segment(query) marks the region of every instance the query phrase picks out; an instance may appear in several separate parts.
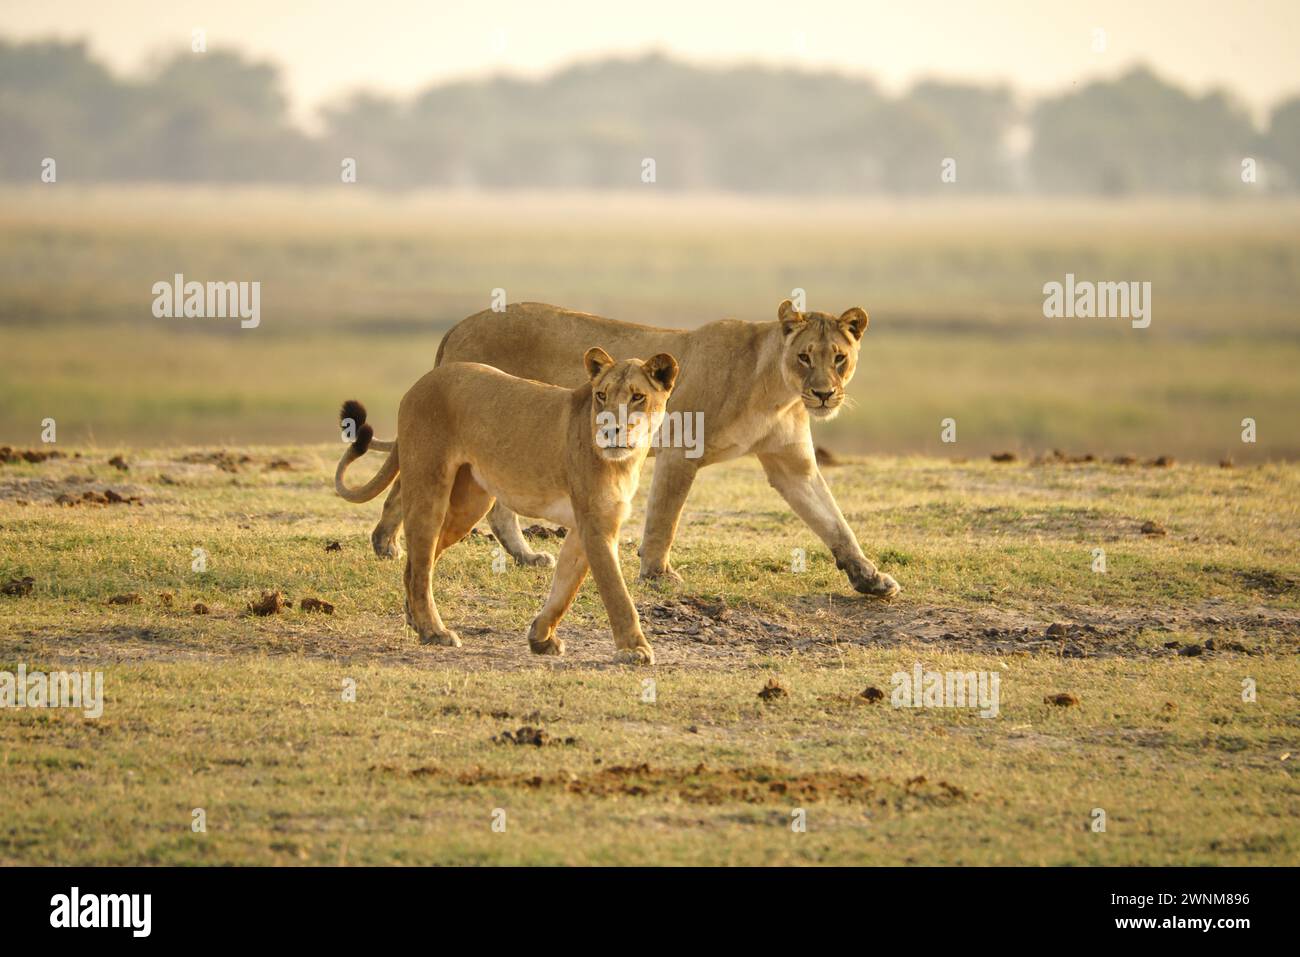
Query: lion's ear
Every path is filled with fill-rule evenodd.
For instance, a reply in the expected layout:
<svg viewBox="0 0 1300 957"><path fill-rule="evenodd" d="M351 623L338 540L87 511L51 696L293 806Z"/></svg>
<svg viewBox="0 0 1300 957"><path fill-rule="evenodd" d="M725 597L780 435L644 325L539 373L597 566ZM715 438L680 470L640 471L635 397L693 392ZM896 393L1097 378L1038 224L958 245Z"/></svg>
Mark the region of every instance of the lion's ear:
<svg viewBox="0 0 1300 957"><path fill-rule="evenodd" d="M660 353L643 362L643 368L647 375L666 392L672 389L679 370L678 364L674 357L665 353Z"/></svg>
<svg viewBox="0 0 1300 957"><path fill-rule="evenodd" d="M850 332L855 339L860 339L867 329L869 324L869 314L859 307L852 307L844 312L839 320Z"/></svg>
<svg viewBox="0 0 1300 957"><path fill-rule="evenodd" d="M596 346L588 349L584 356L584 365L590 379L594 380L614 363L612 357L600 347Z"/></svg>
<svg viewBox="0 0 1300 957"><path fill-rule="evenodd" d="M783 334L788 335L806 321L806 317L796 311L790 299L784 299L778 308L778 318L781 322Z"/></svg>

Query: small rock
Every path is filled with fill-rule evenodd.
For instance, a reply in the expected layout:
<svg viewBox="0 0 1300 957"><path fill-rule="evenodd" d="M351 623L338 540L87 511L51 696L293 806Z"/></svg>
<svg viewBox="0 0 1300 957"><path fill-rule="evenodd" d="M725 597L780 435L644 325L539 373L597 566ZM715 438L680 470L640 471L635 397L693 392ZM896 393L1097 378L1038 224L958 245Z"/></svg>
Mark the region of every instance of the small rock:
<svg viewBox="0 0 1300 957"><path fill-rule="evenodd" d="M1180 649L1177 653L1181 656L1193 657L1202 655L1205 649L1199 644L1192 644Z"/></svg>

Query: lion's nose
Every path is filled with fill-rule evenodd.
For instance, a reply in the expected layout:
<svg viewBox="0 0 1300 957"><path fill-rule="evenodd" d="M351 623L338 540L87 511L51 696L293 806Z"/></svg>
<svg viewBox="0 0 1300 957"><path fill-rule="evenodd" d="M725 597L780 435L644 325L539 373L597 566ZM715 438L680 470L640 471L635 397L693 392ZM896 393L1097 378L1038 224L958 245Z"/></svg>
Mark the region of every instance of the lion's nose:
<svg viewBox="0 0 1300 957"><path fill-rule="evenodd" d="M820 399L824 405L831 398L835 395L833 390L825 391L812 390L813 395Z"/></svg>

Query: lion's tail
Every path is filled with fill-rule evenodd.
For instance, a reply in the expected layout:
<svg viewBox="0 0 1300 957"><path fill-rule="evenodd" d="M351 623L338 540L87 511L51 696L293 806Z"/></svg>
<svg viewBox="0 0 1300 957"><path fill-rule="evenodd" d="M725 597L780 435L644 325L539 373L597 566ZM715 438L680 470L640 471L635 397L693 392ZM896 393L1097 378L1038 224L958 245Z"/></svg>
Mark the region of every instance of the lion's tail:
<svg viewBox="0 0 1300 957"><path fill-rule="evenodd" d="M348 400L343 404L340 414L341 421L351 420L355 429L355 439L348 447L336 468L335 483L336 492L347 501L353 503L363 503L376 497L394 481L399 471L399 462L396 441L383 441L374 439L372 426L366 423L367 412L362 404L355 400ZM390 453L387 459L375 476L361 486L352 488L345 484L344 475L348 467L372 448Z"/></svg>

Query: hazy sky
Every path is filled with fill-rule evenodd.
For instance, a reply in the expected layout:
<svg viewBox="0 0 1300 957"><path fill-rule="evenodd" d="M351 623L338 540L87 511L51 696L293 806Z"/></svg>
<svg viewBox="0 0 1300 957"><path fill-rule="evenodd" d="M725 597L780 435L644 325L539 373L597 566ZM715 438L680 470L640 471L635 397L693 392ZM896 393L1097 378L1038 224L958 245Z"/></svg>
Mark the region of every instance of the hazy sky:
<svg viewBox="0 0 1300 957"><path fill-rule="evenodd" d="M729 63L747 60L835 69L874 77L893 90L922 76L1007 81L1025 92L1052 91L1141 62L1199 91L1216 84L1229 85L1256 112L1300 88L1300 0L1095 0L1073 3L1056 0L891 0L781 0L775 3L696 0L478 0L474 2L359 0L0 0L0 36L83 38L117 70L136 71L156 56L189 49L192 28L206 29L210 48L229 45L273 60L282 67L296 118L307 120L319 103L358 86L402 94L435 80L501 71L535 75L576 60L657 50L698 62ZM1093 52L1094 28L1106 31L1106 52Z"/></svg>

